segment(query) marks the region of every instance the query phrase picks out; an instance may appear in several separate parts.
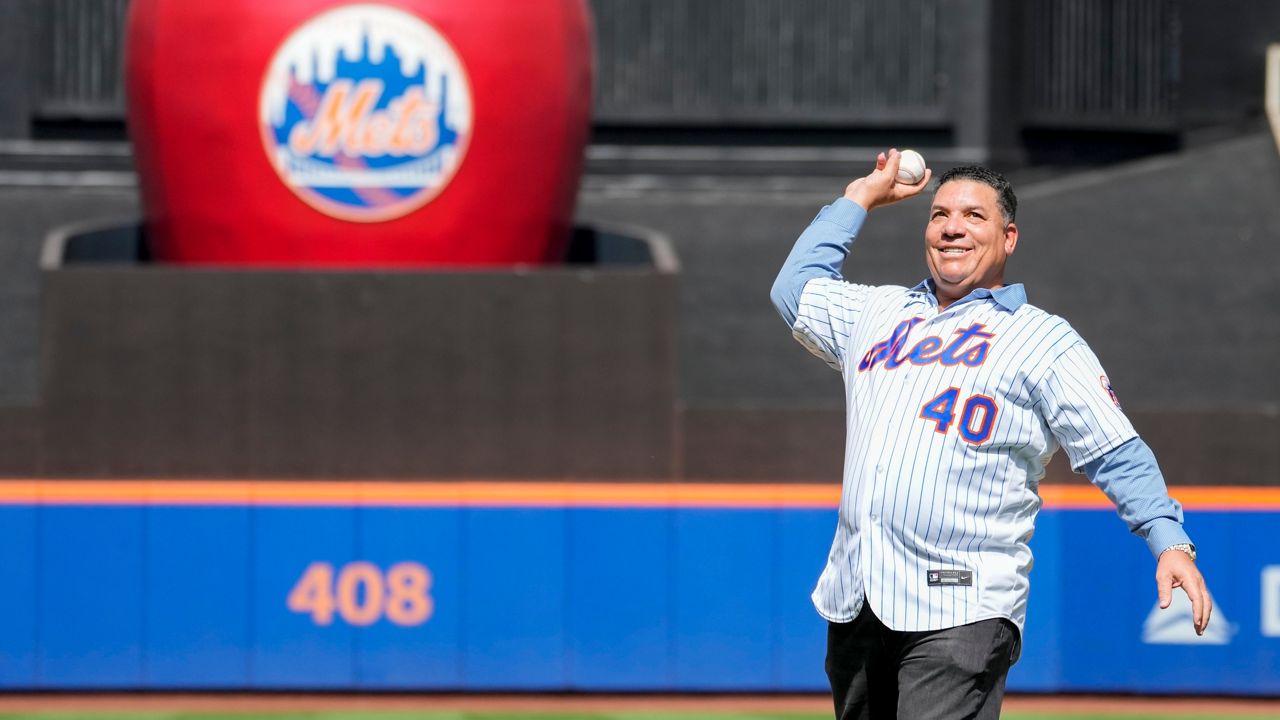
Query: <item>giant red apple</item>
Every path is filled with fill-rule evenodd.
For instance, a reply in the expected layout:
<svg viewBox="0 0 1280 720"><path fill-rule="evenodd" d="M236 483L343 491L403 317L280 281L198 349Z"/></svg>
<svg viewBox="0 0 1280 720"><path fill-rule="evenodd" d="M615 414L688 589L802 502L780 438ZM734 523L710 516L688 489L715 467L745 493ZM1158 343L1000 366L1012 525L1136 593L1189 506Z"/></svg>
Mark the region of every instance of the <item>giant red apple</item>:
<svg viewBox="0 0 1280 720"><path fill-rule="evenodd" d="M174 0L132 0L129 11L127 50L128 118L138 166L149 242L156 260L197 264L330 267L495 265L560 261L567 240L589 127L591 95L591 42L586 0L383 0L374 3L333 0L222 0L211 4Z"/></svg>

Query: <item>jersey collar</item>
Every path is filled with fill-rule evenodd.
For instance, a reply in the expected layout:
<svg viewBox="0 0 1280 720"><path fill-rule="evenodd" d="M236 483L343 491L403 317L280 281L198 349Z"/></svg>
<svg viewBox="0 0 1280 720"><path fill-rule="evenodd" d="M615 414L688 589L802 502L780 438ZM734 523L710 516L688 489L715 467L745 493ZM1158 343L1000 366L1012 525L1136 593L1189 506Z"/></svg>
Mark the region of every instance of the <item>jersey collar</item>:
<svg viewBox="0 0 1280 720"><path fill-rule="evenodd" d="M1027 303L1027 298L1024 286L1019 282L994 289L978 288L954 303L956 305L975 300L991 298L997 305L1010 312L1014 312L1021 306ZM911 291L926 293L935 304L937 303L934 281L930 278L922 281L914 287Z"/></svg>

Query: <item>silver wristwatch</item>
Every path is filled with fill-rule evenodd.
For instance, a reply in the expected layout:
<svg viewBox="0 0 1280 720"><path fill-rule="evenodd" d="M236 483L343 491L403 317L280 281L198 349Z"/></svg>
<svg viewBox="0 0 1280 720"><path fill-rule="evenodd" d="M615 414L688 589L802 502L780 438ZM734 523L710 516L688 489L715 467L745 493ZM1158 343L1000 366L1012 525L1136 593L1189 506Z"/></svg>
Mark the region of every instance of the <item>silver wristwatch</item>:
<svg viewBox="0 0 1280 720"><path fill-rule="evenodd" d="M1180 543L1169 546L1162 551L1161 555L1170 550L1176 550L1184 552L1190 557L1192 561L1196 561L1197 555L1196 550L1193 544L1187 543Z"/></svg>

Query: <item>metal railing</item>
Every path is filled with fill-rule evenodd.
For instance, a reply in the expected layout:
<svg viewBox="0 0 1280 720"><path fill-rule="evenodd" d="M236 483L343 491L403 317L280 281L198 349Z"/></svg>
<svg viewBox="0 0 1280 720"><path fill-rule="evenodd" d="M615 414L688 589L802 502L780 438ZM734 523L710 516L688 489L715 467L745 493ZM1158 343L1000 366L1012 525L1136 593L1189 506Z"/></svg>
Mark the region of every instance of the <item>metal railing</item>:
<svg viewBox="0 0 1280 720"><path fill-rule="evenodd" d="M751 124L810 124L923 121L941 122L946 120L946 99L942 81L939 23L940 0L794 0L790 2L725 0L593 0L598 52L595 111L597 122L614 124L685 123Z"/></svg>
<svg viewBox="0 0 1280 720"><path fill-rule="evenodd" d="M115 119L123 117L125 104L123 73L124 19L128 4L127 0L43 0L38 5L37 30L39 39L37 59L39 74L35 112L43 118Z"/></svg>
<svg viewBox="0 0 1280 720"><path fill-rule="evenodd" d="M1026 124L1045 127L1105 127L1121 129L1175 127L1178 119L1179 47L1179 16L1177 0L1031 0L1024 5L1023 68L1023 119Z"/></svg>
<svg viewBox="0 0 1280 720"><path fill-rule="evenodd" d="M862 126L892 124L939 125L956 122L949 94L961 91L947 74L957 59L946 56L942 21L947 0L590 0L596 26L597 61L595 119L600 124L629 125ZM1015 10L1023 15L1020 43L1023 122L1031 126L1144 128L1176 125L1179 72L1179 17L1177 0L1022 0ZM32 110L38 118L119 119L124 113L122 53L127 0L41 0L33 5L32 32L37 33ZM964 52L983 51L959 44Z"/></svg>

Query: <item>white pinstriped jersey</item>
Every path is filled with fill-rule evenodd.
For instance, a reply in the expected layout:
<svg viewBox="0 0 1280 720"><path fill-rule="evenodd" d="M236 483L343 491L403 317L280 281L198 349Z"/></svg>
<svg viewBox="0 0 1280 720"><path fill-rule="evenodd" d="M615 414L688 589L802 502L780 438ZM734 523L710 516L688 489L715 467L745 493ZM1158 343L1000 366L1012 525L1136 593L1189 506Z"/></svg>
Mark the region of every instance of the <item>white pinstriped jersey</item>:
<svg viewBox="0 0 1280 720"><path fill-rule="evenodd" d="M1097 358L1066 321L1024 302L1000 303L988 290L978 290L940 312L927 287L867 286L818 277L805 283L792 333L806 348L843 374L848 415L843 486L838 525L828 561L812 597L819 614L835 623L853 620L867 601L886 626L899 631L937 630L1001 616L1023 627L1032 559L1028 544L1041 503L1036 491L1050 457L1061 445L1076 469L1137 436L1116 402Z"/></svg>

